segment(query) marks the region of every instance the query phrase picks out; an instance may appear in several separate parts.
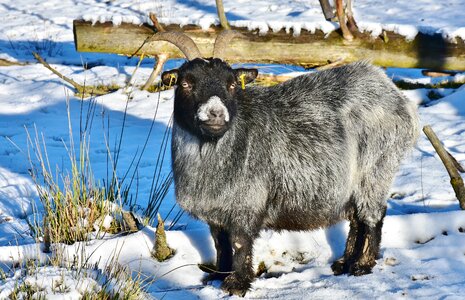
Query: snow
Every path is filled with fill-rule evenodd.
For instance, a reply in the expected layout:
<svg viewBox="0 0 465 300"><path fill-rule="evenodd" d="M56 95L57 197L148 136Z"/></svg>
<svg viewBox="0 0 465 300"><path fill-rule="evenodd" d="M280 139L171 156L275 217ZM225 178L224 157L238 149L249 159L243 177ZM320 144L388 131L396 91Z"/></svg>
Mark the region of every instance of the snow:
<svg viewBox="0 0 465 300"><path fill-rule="evenodd" d="M71 20L82 17L88 20L137 23L146 22L148 13L152 11L165 23L198 24L204 29L217 22L215 3L207 0L113 1L89 1L52 0L39 3L25 0L10 1L0 0L0 11L4 20L0 25L0 58L31 63L24 66L0 67L0 267L5 273L0 282L0 299L7 297L18 283L27 282L46 292L47 297L78 299L86 292L98 292L103 286L99 274L114 260L131 271L134 278L139 275L146 280L144 297L172 299L215 299L228 297L219 288L219 281L205 287L200 282L204 274L196 264L214 262L215 250L206 225L185 215L167 234L168 243L177 253L166 262L158 263L150 255L154 240L154 229L151 225L131 235L107 235L103 238L67 245L52 245L63 253L63 266L55 267L48 264L52 256L42 252L43 246L30 235L28 222L42 222L43 211L38 201L38 193L29 173L27 134L43 134L51 164L65 171L70 168L65 146L69 148L67 101L70 108L70 121L75 131L79 132L81 108L86 112L92 100L75 97L71 88L41 65L32 63L31 51L38 51L53 67L83 85L114 84L123 87L135 71L132 82L137 85L145 82L153 67L153 59L145 59L136 71L138 60L108 54L78 53L74 50ZM309 232L283 232L263 231L255 246L254 266L264 262L269 271L256 280L246 297L262 299L354 298L461 299L465 285L462 279L465 272L465 212L461 211L442 163L426 137L422 136L415 148L405 159L392 187L384 226L380 257L372 274L360 277L331 275L330 263L343 253L349 223L342 222L330 228ZM125 127L117 173L124 174L148 137L147 149L142 156L137 174L138 182L138 207L146 207L158 151L164 132L170 121L173 105L173 90L150 94L133 87L127 87L95 99L94 126L89 130L92 168L97 180L107 179L105 138L113 144L118 141L123 123ZM359 0L355 2L355 14L359 27L376 35L385 30L392 30L412 40L418 32L440 33L449 38L465 37L465 1L400 0L396 2ZM223 3L231 24L259 30L261 34L282 29L297 35L301 30L332 32L339 25L324 20L318 1L254 1L236 0ZM407 97L418 104L422 125L430 124L453 156L465 164L465 86L457 89L435 89L442 99L429 100L429 88L402 91ZM437 78L422 75L421 70L390 68L385 71L390 78L414 83L433 84L445 81L464 82L465 73ZM301 68L282 65L257 65L261 73L299 75L308 72ZM168 214L175 202L172 187L159 211L169 225L178 209ZM98 267L79 274L70 266L75 259ZM37 263L35 270L28 273L21 266L30 261ZM170 173L170 158L168 153L161 170L165 174ZM171 60L164 68L169 69L179 66L183 60ZM112 217L108 214L102 218L105 227L110 226ZM154 129L149 136L149 129L155 115ZM62 290L56 288L56 281L63 282Z"/></svg>
<svg viewBox="0 0 465 300"><path fill-rule="evenodd" d="M374 36L380 35L383 30L392 31L404 36L409 40L413 40L419 32L430 34L438 33L451 40L457 37L465 39L465 23L462 10L463 0L432 2L428 0L415 1L401 0L395 1L395 6L391 5L392 2L385 1L357 0L354 5L354 14L361 30L369 32ZM337 23L328 22L324 18L318 1L291 1L281 0L269 1L259 0L252 3L244 0L240 1L224 1L225 12L232 26L245 27L251 30L258 29L261 35L271 30L275 32L284 29L288 31L292 30L296 36L303 29L313 32L318 29L327 34L338 28ZM216 9L211 1L202 0L198 1L187 1L166 0L158 2L146 1L140 1L130 8L119 4L123 1L115 1L116 5L108 8L110 12L86 14L82 15L83 19L94 22L112 21L119 25L122 21L137 24L147 21L148 11L153 11L158 15L160 21L169 24L197 24L205 31L213 24L219 24Z"/></svg>
<svg viewBox="0 0 465 300"><path fill-rule="evenodd" d="M10 290L14 289L16 285L25 283L24 284L37 287L38 291L34 296L38 298L42 295L47 295L47 299L81 299L82 295L86 292L91 294L100 291L100 285L92 278L93 272L89 274L82 273L86 276L78 276L76 271L71 271L64 268L40 267L32 274L24 276L23 271L21 270L16 271L12 277L5 280L4 288L0 293L0 298L4 299L8 297ZM19 299L29 299L24 292L24 294L20 294ZM77 278L79 278L79 283L75 284Z"/></svg>

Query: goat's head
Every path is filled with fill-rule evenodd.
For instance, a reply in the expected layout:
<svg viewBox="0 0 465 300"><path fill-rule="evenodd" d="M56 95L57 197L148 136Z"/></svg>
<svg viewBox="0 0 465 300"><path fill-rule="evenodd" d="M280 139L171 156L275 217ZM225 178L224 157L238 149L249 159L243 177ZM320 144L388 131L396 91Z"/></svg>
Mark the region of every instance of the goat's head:
<svg viewBox="0 0 465 300"><path fill-rule="evenodd" d="M234 121L237 110L237 94L241 92L243 85L252 82L256 77L258 73L256 69L232 69L229 64L220 59L225 46L238 33L227 31L216 38L214 50L214 58L200 58L200 53L197 47L189 37L183 35L183 39L188 39L188 48L170 41L181 49L188 59L180 68L164 72L162 76L162 82L166 85L176 85L174 109L174 116L177 123L190 132L200 137L210 139L217 139L224 135Z"/></svg>

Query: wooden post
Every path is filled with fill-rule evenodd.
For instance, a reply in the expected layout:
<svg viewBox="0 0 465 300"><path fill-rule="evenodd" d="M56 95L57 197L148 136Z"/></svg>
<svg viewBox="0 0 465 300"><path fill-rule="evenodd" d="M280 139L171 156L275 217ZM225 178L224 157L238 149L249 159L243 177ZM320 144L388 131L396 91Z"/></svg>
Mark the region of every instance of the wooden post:
<svg viewBox="0 0 465 300"><path fill-rule="evenodd" d="M352 41L354 38L347 26L346 19L346 17L342 0L337 0L335 1L336 7L336 11L341 31L342 31L343 37L344 39L348 41Z"/></svg>
<svg viewBox="0 0 465 300"><path fill-rule="evenodd" d="M426 125L423 129L424 132L433 146L443 163L451 179L450 182L453 188L462 210L465 210L465 188L464 183L452 159L451 160L451 155L447 152L438 138L431 127L432 126Z"/></svg>
<svg viewBox="0 0 465 300"><path fill-rule="evenodd" d="M330 4L329 1L330 0L319 0L322 11L324 16L327 21L331 21L335 16L333 9Z"/></svg>
<svg viewBox="0 0 465 300"><path fill-rule="evenodd" d="M216 0L217 11L221 26L224 29L230 29L224 10L223 1L221 0Z"/></svg>

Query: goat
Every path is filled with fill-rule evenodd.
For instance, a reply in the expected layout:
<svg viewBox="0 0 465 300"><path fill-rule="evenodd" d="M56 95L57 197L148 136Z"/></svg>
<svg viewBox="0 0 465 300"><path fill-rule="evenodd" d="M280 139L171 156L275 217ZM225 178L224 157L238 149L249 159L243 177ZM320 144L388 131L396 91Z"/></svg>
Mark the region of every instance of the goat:
<svg viewBox="0 0 465 300"><path fill-rule="evenodd" d="M365 62L359 62L298 77L272 87L244 86L256 78L258 70L243 68L233 69L221 59L225 46L238 34L226 30L215 41L214 58L201 58L200 52L189 36L179 33L158 33L156 39L169 41L178 46L188 59L180 68L162 73L162 82L166 85L177 85L175 92L172 143L172 165L174 176L176 200L183 209L209 225L217 253L216 272L208 275L203 282L223 278L222 289L230 294L245 295L254 278L252 263L253 244L261 229L288 230L312 230L330 226L345 218L351 222L344 255L331 265L334 275L344 274L359 275L370 273L376 262L381 240L381 230L386 210L387 193L403 156L414 144L419 132L418 118L414 104L408 101L380 69Z"/></svg>

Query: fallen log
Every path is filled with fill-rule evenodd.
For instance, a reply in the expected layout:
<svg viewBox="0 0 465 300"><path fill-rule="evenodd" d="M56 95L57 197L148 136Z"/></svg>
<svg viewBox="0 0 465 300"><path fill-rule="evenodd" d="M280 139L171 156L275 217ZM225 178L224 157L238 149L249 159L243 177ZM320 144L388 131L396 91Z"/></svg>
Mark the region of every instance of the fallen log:
<svg viewBox="0 0 465 300"><path fill-rule="evenodd" d="M315 67L327 64L328 61L342 61L346 63L359 60L366 59L377 65L386 67L425 68L443 70L465 70L465 42L458 38L455 44L446 40L440 35L428 35L419 33L413 41L407 41L405 37L391 32L385 32L379 37L375 38L368 34L364 33L351 42L344 41L336 31L326 36L322 31L310 32L303 29L298 37L283 30L276 32L269 32L265 35L260 35L257 30L250 31L245 28L231 27L243 34L245 38L236 38L231 43L225 54L226 60L232 63L240 62L293 64L308 67ZM83 52L96 52L115 53L125 55L139 55L143 54L154 56L161 53L166 53L172 58L180 58L184 56L176 47L166 42L160 41L148 41L154 33L154 27L147 24L137 25L124 23L116 27L110 22L93 24L82 20L75 20L73 24L76 50ZM212 26L206 31L195 25L188 25L181 27L175 24L168 25L160 24L168 31L183 31L195 41L204 57L212 57L214 39L222 27Z"/></svg>

